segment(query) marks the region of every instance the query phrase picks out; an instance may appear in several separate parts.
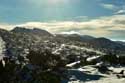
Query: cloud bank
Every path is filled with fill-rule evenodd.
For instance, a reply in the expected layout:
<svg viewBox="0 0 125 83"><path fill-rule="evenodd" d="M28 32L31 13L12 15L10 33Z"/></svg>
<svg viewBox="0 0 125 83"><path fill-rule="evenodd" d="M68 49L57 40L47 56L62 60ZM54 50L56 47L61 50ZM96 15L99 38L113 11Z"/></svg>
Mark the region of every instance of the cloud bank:
<svg viewBox="0 0 125 83"><path fill-rule="evenodd" d="M111 10L115 10L117 7L115 5L111 4L103 4L105 3L101 4L101 6L107 9Z"/></svg>
<svg viewBox="0 0 125 83"><path fill-rule="evenodd" d="M111 16L105 16L97 18L82 22L81 20L81 22L75 21L61 21L45 22L28 22L23 24L13 25L0 25L0 27L4 27L5 30L5 28L8 29L12 29L12 27L17 26L21 26L29 28L34 28L34 27L47 30L48 31L52 33L79 33L85 35L90 35L98 37L106 37L118 40L125 40L125 15L115 15Z"/></svg>

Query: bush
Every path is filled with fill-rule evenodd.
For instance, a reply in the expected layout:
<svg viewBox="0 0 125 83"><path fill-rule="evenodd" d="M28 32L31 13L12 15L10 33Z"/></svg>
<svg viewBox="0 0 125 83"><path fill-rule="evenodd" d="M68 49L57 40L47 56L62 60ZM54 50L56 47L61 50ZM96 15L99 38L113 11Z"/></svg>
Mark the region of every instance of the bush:
<svg viewBox="0 0 125 83"><path fill-rule="evenodd" d="M109 55L105 55L102 57L102 61L106 63L108 63L112 65L113 64L118 64L118 58L115 54L111 54Z"/></svg>
<svg viewBox="0 0 125 83"><path fill-rule="evenodd" d="M125 65L125 56L119 56L119 62L121 65Z"/></svg>

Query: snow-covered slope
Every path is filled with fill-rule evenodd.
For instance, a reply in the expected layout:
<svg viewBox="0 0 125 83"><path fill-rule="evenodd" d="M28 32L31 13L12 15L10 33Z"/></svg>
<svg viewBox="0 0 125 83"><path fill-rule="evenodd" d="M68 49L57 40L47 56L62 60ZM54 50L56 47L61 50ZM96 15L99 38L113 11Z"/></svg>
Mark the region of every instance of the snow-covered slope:
<svg viewBox="0 0 125 83"><path fill-rule="evenodd" d="M0 60L4 57L5 47L5 43L0 36Z"/></svg>
<svg viewBox="0 0 125 83"><path fill-rule="evenodd" d="M64 83L125 83L125 78L119 78L118 79L117 74L112 74L114 73L108 74L103 74L98 71L98 69L97 69L92 66L86 66L76 69L70 69L69 72L70 80L67 82L61 82ZM111 67L108 69L110 69L114 72L118 73L122 70L125 70L125 67Z"/></svg>

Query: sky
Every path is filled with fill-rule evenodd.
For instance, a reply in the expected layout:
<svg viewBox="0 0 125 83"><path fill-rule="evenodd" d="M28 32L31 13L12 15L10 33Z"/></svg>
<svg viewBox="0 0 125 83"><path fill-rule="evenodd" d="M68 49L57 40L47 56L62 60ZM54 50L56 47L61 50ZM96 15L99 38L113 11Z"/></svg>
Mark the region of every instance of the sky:
<svg viewBox="0 0 125 83"><path fill-rule="evenodd" d="M52 33L69 33L67 34L77 33L85 35L89 35L97 37L106 37L115 40L125 40L125 0L0 0L0 28L8 29L9 30L15 27L16 26L25 26L29 28L34 27L35 27L47 30Z"/></svg>

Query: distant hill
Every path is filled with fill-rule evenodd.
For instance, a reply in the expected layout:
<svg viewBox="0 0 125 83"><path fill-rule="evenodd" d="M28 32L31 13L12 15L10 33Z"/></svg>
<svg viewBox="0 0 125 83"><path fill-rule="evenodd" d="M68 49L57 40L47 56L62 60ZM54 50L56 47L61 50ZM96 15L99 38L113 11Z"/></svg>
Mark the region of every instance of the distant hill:
<svg viewBox="0 0 125 83"><path fill-rule="evenodd" d="M115 42L120 44L125 45L125 42L121 41L115 41Z"/></svg>
<svg viewBox="0 0 125 83"><path fill-rule="evenodd" d="M71 41L78 41L84 43L86 43L86 46L89 47L99 50L103 51L102 50L105 52L111 52L109 51L116 53L120 53L125 51L125 46L123 45L124 43L123 42L121 43L115 42L109 39L103 37L97 38L90 36L86 35L72 34L58 34L57 37L62 38L65 40L65 39L69 39Z"/></svg>
<svg viewBox="0 0 125 83"><path fill-rule="evenodd" d="M122 52L125 51L125 46L119 43L117 43L113 41L109 40L111 39L103 38L104 37L100 38L96 38L88 42L93 48L104 50L109 52L112 51L118 53L122 51Z"/></svg>
<svg viewBox="0 0 125 83"><path fill-rule="evenodd" d="M45 30L36 28L30 29L28 29L24 27L16 27L12 30L11 31L11 32L18 33L24 33L32 35L47 36L54 36L52 34Z"/></svg>
<svg viewBox="0 0 125 83"><path fill-rule="evenodd" d="M69 39L69 40L82 42L84 41L88 41L94 39L94 37L86 35L73 34L56 34L56 37L61 37L65 39Z"/></svg>

